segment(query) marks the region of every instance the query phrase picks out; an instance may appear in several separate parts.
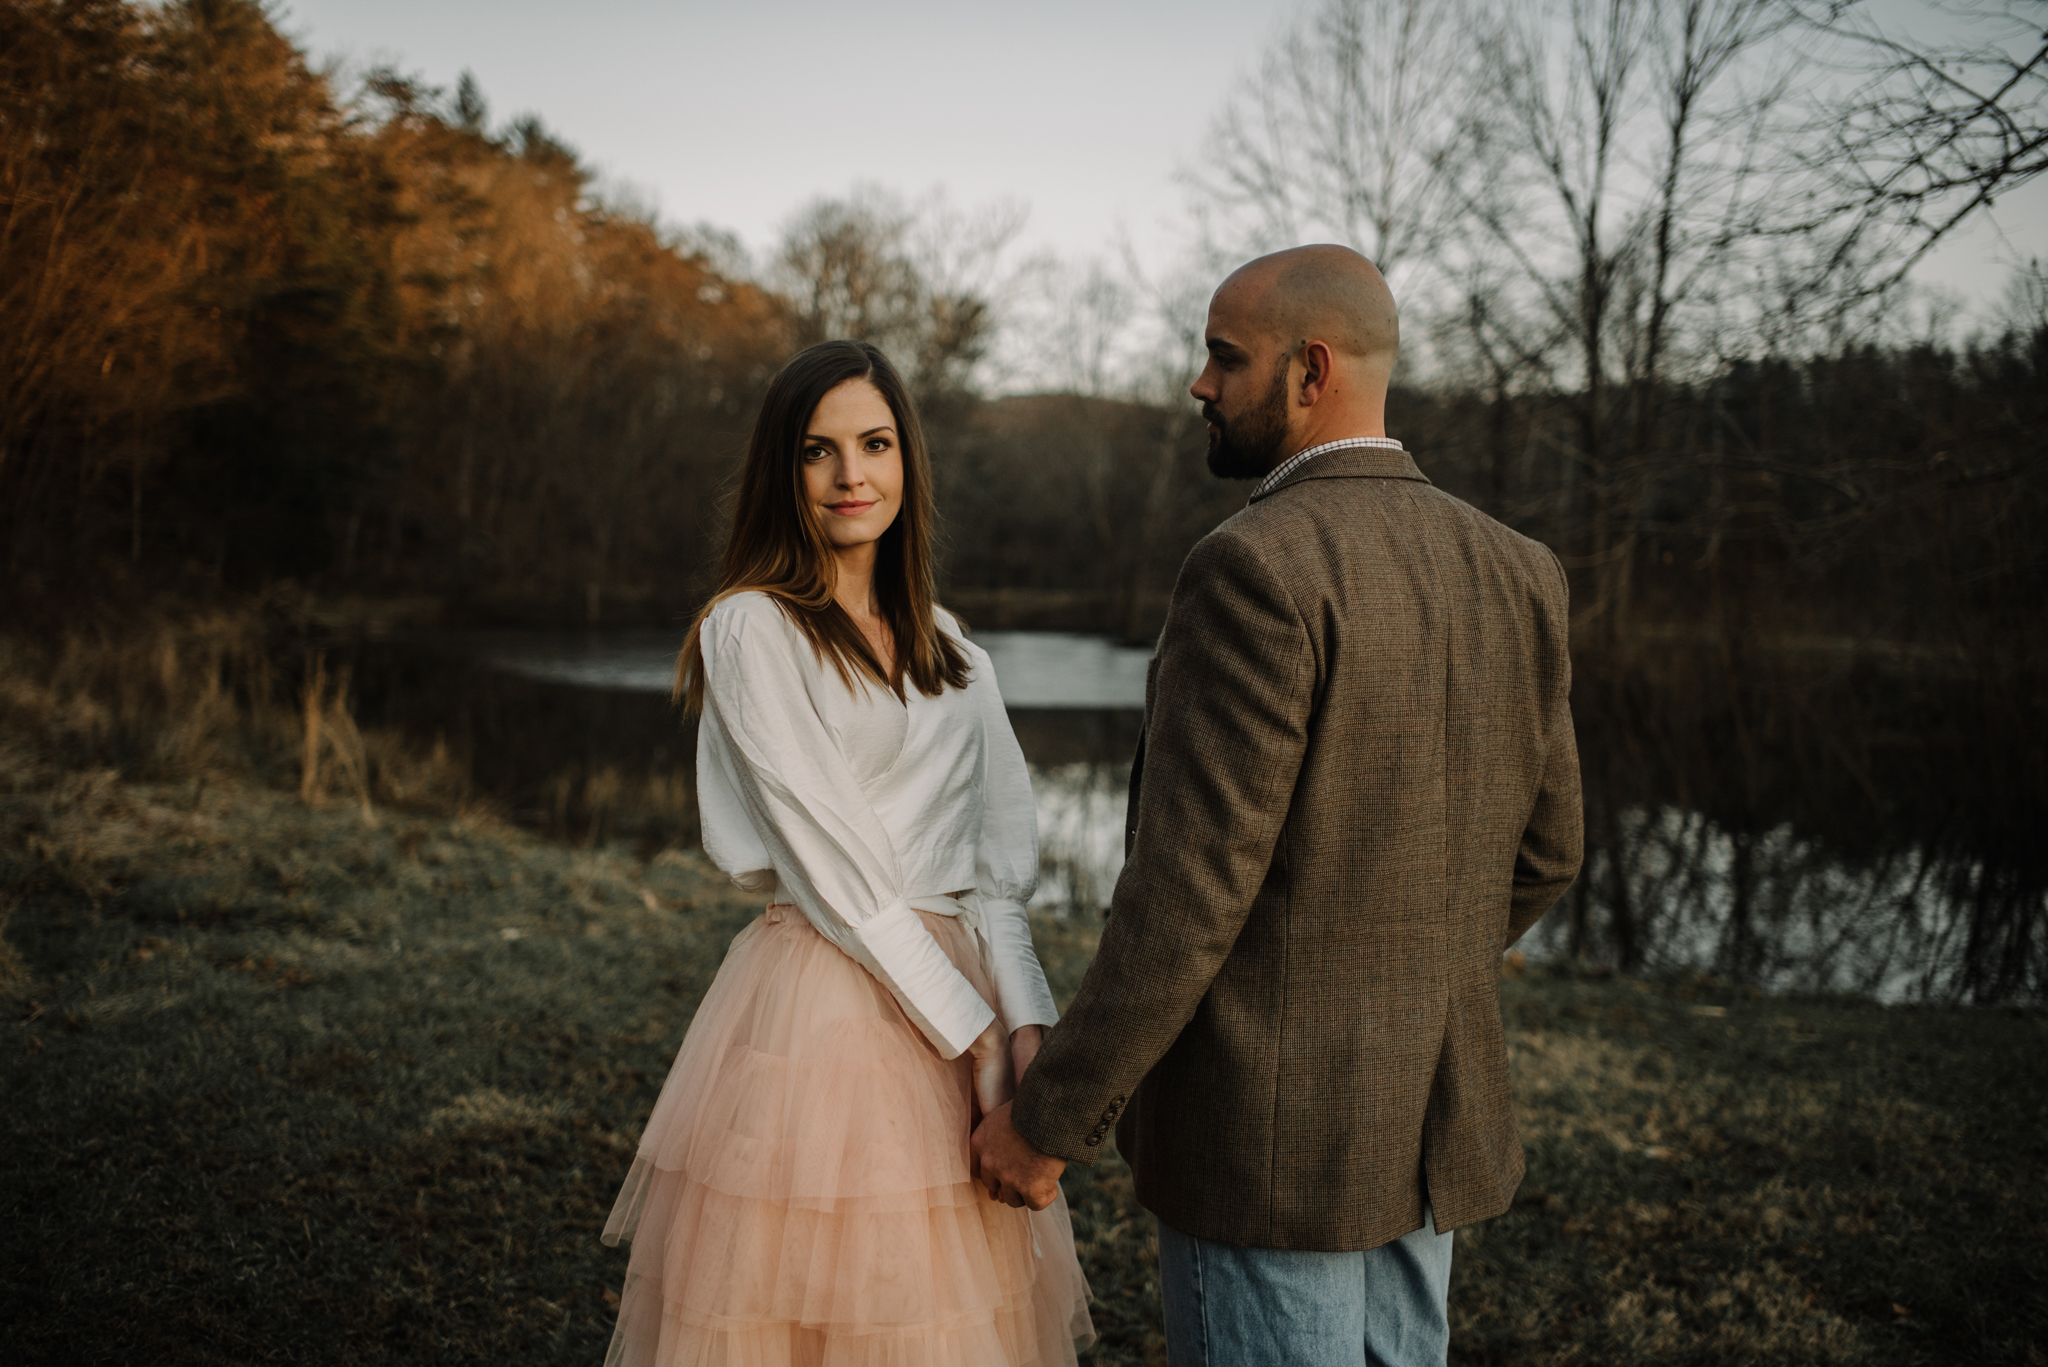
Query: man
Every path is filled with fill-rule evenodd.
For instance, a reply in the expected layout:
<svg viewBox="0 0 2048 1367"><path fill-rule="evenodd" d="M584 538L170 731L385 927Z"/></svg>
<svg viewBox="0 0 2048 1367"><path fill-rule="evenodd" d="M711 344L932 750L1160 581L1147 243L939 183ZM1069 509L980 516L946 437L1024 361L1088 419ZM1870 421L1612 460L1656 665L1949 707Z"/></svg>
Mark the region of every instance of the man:
<svg viewBox="0 0 2048 1367"><path fill-rule="evenodd" d="M1566 581L1554 554L1432 487L1384 427L1384 402L1399 340L1395 306L1377 270L1351 250L1316 245L1253 260L1217 289L1207 318L1208 363L1192 389L1208 422L1212 472L1260 480L1247 506L1194 547L1178 579L1148 686L1145 727L1132 779L1127 854L1097 955L1072 1006L1029 1067L1013 1104L991 1113L973 1139L981 1180L1011 1204L1046 1205L1066 1162L1092 1162L1113 1123L1141 1200L1157 1217L1169 1360L1177 1367L1445 1362L1451 1230L1505 1211L1522 1174L1497 999L1500 956L1570 885L1582 856L1578 766L1570 713Z"/></svg>

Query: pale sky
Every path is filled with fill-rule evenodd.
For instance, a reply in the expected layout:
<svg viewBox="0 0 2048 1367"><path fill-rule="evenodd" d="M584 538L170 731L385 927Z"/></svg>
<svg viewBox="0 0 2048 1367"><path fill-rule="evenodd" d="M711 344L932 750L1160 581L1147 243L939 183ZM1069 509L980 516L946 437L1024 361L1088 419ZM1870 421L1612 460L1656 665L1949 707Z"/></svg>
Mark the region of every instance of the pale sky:
<svg viewBox="0 0 2048 1367"><path fill-rule="evenodd" d="M664 0L285 0L281 26L319 59L339 58L356 68L383 61L451 90L463 70L472 70L490 103L493 125L532 111L610 178L632 184L672 223L706 222L734 231L760 255L788 216L809 199L871 181L915 198L941 186L958 207L1009 198L1031 212L1021 245L1075 258L1111 254L1123 234L1150 268L1166 267L1181 239L1182 196L1173 173L1196 154L1213 113L1296 7L1292 0L1045 0L997 5L983 0L760 0L749 4ZM1994 218L1942 248L1919 275L1976 303L2002 292L2012 262L2048 255L2048 184L2038 183L2000 203Z"/></svg>
<svg viewBox="0 0 2048 1367"><path fill-rule="evenodd" d="M1261 51L1285 0L1175 0L1174 4L1060 0L999 4L968 0L789 0L744 4L680 0L289 0L282 26L315 55L393 64L450 89L466 67L490 100L493 124L530 110L604 171L649 193L668 221L722 225L761 251L794 209L814 197L874 181L914 199L941 185L961 208L1004 198L1029 204L1028 240L1072 256L1105 251L1122 225L1148 245L1169 235L1181 203L1172 172L1195 148L1218 100Z"/></svg>

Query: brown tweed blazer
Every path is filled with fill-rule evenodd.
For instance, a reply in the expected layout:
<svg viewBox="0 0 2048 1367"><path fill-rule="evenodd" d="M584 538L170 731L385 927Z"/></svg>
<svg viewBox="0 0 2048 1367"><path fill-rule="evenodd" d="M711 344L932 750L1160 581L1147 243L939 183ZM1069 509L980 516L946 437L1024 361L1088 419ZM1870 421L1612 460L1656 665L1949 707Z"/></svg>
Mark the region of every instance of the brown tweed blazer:
<svg viewBox="0 0 2048 1367"><path fill-rule="evenodd" d="M1405 452L1354 448L1321 455L1204 538L1184 562L1151 672L1122 871L1095 962L1019 1088L1013 1123L1044 1152L1091 1163L1112 1123L1142 1204L1182 1232L1241 1245L1328 1251L1372 1248L1419 1228L1426 1199L1439 1232L1504 1212L1523 1173L1497 998L1501 956L1575 878L1583 847L1578 764L1569 706L1567 584L1554 554L1431 486Z"/></svg>

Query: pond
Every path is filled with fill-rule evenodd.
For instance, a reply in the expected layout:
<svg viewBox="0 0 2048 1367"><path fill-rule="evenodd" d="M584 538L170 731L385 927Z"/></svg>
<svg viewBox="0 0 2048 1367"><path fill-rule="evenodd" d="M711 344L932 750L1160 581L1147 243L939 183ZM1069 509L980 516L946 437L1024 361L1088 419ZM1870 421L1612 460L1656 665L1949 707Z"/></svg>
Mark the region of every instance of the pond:
<svg viewBox="0 0 2048 1367"><path fill-rule="evenodd" d="M1982 887L1998 870L1972 854L1907 840L1853 847L1807 815L1840 801L1816 775L1813 792L1742 827L1713 814L1709 795L1604 762L1627 745L1599 715L1580 714L1592 823L1586 876L1519 948L1534 958L1619 958L1614 928L1627 922L1637 971L1710 971L1774 990L1854 991L1893 1001L1968 995L2027 1000L2039 993L2028 981L1992 994L1967 985L1963 971L1985 934ZM398 725L424 739L443 739L466 760L478 795L521 823L571 840L634 842L646 851L695 840L693 731L667 700L677 636L671 629L597 632L474 632L365 648L356 669L358 704L366 721ZM987 631L973 637L990 654L1033 776L1043 852L1037 906L1099 915L1121 870L1126 784L1139 731L1148 651L1073 633ZM2034 907L2028 893L2001 906Z"/></svg>
<svg viewBox="0 0 2048 1367"><path fill-rule="evenodd" d="M1061 632L985 631L971 637L992 659L1006 704L1014 709L1085 710L1141 710L1150 650L1119 645L1097 637ZM671 688L677 645L676 633L667 629L602 633L516 632L476 633L452 639L495 668L526 678L580 687L667 694Z"/></svg>

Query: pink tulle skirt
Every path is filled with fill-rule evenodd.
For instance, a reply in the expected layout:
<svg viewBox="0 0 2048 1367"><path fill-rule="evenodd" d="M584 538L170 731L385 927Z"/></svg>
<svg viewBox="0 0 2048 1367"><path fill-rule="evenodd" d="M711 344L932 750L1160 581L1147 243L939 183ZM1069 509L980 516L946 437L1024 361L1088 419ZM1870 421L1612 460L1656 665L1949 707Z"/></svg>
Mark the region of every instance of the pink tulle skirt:
<svg viewBox="0 0 2048 1367"><path fill-rule="evenodd" d="M943 1061L873 976L819 934L795 908L772 907L737 937L683 1041L602 1238L631 1240L632 1251L607 1367L991 1367L1070 1364L1094 1336L1064 1199L1036 1214L995 1203L969 1177L970 1074L966 1057ZM994 998L968 928L955 918L919 913L936 940L985 997Z"/></svg>

